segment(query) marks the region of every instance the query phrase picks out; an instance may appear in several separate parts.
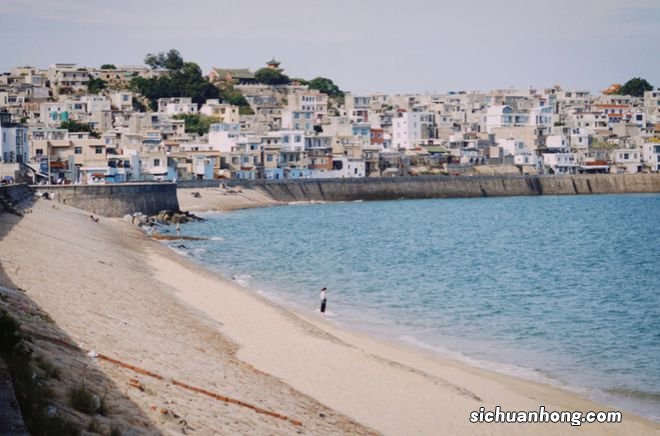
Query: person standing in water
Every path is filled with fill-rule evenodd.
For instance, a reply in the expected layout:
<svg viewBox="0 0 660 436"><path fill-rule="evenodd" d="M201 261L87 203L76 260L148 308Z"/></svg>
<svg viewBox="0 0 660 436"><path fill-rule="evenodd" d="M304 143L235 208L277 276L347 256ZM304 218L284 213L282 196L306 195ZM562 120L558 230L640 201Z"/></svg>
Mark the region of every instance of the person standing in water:
<svg viewBox="0 0 660 436"><path fill-rule="evenodd" d="M321 302L320 312L324 314L326 309L327 297L327 288L325 287L324 286L321 290L320 294Z"/></svg>

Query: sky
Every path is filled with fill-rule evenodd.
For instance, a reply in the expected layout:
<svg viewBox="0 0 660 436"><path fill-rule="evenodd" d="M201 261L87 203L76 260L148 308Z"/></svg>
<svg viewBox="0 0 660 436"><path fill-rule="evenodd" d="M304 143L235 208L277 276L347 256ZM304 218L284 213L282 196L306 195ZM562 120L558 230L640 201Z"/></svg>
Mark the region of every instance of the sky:
<svg viewBox="0 0 660 436"><path fill-rule="evenodd" d="M311 79L318 76L329 77L344 90L355 92L413 93L508 88L548 87L558 84L567 89L586 89L596 93L613 83L623 83L633 77L643 77L656 87L660 86L660 0L359 0L37 0L0 0L0 71L8 71L15 65L29 65L44 68L55 62L75 62L82 66L97 67L104 63L119 65L141 65L145 55L176 48L186 61L197 62L207 74L211 67L259 69L274 56L289 76Z"/></svg>

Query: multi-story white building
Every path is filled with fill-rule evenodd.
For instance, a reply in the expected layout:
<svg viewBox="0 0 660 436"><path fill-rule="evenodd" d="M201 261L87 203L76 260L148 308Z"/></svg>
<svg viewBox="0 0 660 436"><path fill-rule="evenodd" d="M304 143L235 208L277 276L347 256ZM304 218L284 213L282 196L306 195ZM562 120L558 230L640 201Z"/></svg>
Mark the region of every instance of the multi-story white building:
<svg viewBox="0 0 660 436"><path fill-rule="evenodd" d="M369 112L372 102L371 96L357 96L350 93L346 93L344 98L345 104L346 116L355 122L369 122Z"/></svg>
<svg viewBox="0 0 660 436"><path fill-rule="evenodd" d="M210 125L208 142L212 149L223 153L227 153L231 152L237 141L241 133L240 124L220 123L216 123Z"/></svg>
<svg viewBox="0 0 660 436"><path fill-rule="evenodd" d="M226 103L222 103L217 99L208 99L202 106L199 111L201 114L218 119L218 123L238 124L240 121L239 107Z"/></svg>
<svg viewBox="0 0 660 436"><path fill-rule="evenodd" d="M198 105L192 102L191 97L173 97L171 98L162 98L158 99L158 112L170 115L185 114L198 114Z"/></svg>
<svg viewBox="0 0 660 436"><path fill-rule="evenodd" d="M78 91L86 89L89 78L89 72L84 68L76 68L76 63L58 63L50 66L48 70L48 79L50 82L50 87L54 90L56 94L61 94Z"/></svg>
<svg viewBox="0 0 660 436"><path fill-rule="evenodd" d="M660 124L660 90L657 89L652 91L645 91L644 96L644 108L646 112L649 122L656 124Z"/></svg>
<svg viewBox="0 0 660 436"><path fill-rule="evenodd" d="M650 169L652 171L656 172L660 172L660 139L655 138L651 138L643 144L641 152L643 161Z"/></svg>
<svg viewBox="0 0 660 436"><path fill-rule="evenodd" d="M637 149L617 149L612 152L612 164L611 171L619 173L635 173L640 172L642 168L641 161L641 152Z"/></svg>
<svg viewBox="0 0 660 436"><path fill-rule="evenodd" d="M433 112L420 112L398 111L392 121L392 147L395 149L409 149L415 147L419 142L436 137L435 126L435 117Z"/></svg>
<svg viewBox="0 0 660 436"><path fill-rule="evenodd" d="M312 124L320 124L325 122L328 116L328 97L327 95L316 90L308 90L306 91L297 91L288 95L287 100L288 102L287 109L292 112L313 112Z"/></svg>

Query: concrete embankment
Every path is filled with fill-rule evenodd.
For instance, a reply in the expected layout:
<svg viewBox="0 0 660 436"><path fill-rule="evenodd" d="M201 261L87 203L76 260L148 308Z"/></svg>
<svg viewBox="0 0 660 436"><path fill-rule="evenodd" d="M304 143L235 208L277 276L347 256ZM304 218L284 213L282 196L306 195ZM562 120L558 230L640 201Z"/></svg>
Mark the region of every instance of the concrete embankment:
<svg viewBox="0 0 660 436"><path fill-rule="evenodd" d="M261 190L277 201L343 201L366 200L388 200L404 198L443 198L544 195L605 194L638 193L660 193L660 174L647 174L613 175L601 175L545 176L511 176L457 177L448 176L360 179L295 180L273 181L226 181L227 185Z"/></svg>
<svg viewBox="0 0 660 436"><path fill-rule="evenodd" d="M67 185L33 186L40 191L54 193L54 200L92 213L109 217L119 217L137 212L149 215L157 213L162 210L178 210L179 206L176 194L176 183L132 183L130 184L83 185Z"/></svg>

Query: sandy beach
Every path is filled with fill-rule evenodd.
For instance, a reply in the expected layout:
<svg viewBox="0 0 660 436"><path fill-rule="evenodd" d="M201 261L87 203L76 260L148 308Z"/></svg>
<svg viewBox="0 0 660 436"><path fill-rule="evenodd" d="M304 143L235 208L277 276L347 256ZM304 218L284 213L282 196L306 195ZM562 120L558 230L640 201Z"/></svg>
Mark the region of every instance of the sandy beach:
<svg viewBox="0 0 660 436"><path fill-rule="evenodd" d="M353 434L424 435L447 434L660 434L660 424L626 413L619 424L584 424L578 428L567 424L470 424L468 415L482 406L491 411L498 405L504 410L538 410L540 405L551 411L612 410L567 391L473 367L418 350L408 349L335 327L320 316L305 316L286 310L192 262L143 234L130 220L102 218L95 223L88 213L40 199L32 206L33 212L22 217L0 213L1 304L35 334L34 353L45 356L61 369L61 380L51 382L58 399L58 407L80 423L90 419L66 406L66 387L84 377L91 389L107 395L108 413L98 419L106 426L115 425L137 434ZM179 198L182 210L230 210L276 204L261 193L247 190L231 193L219 188L179 190ZM89 357L89 350L111 359ZM77 345L77 352L61 343Z"/></svg>

